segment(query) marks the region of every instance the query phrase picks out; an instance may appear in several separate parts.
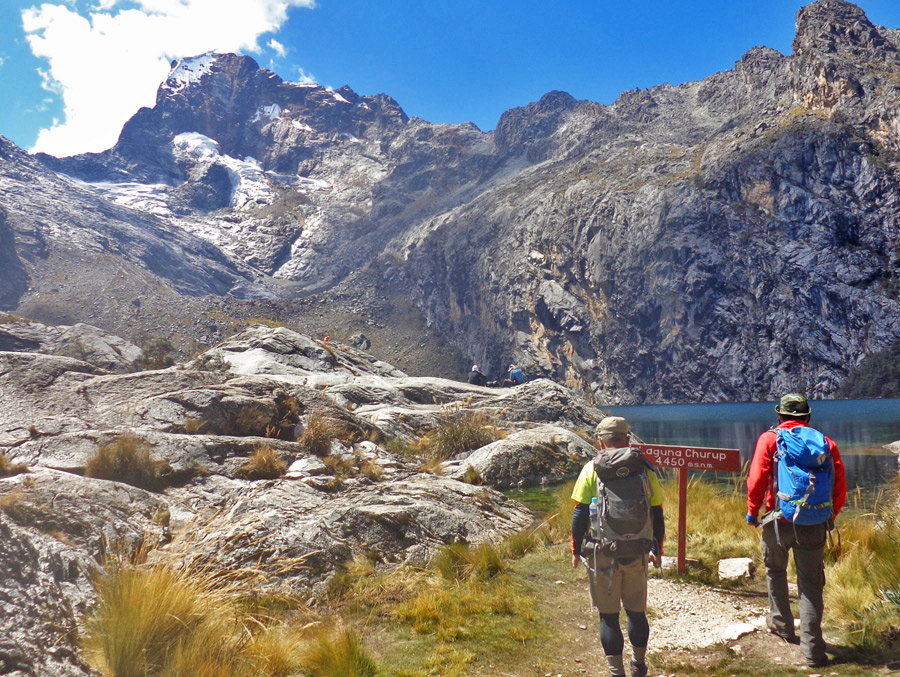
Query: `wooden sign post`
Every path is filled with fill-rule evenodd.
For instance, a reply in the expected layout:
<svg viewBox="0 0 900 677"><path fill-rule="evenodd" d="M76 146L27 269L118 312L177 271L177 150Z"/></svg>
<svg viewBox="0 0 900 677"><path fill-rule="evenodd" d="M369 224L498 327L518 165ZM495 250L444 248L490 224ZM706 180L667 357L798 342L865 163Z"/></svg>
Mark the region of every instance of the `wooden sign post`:
<svg viewBox="0 0 900 677"><path fill-rule="evenodd" d="M709 470L721 472L738 472L741 468L740 451L736 449L726 449L662 445L637 444L632 446L638 447L655 466L678 469L679 501L677 570L680 575L686 572L686 513L688 470L693 469Z"/></svg>

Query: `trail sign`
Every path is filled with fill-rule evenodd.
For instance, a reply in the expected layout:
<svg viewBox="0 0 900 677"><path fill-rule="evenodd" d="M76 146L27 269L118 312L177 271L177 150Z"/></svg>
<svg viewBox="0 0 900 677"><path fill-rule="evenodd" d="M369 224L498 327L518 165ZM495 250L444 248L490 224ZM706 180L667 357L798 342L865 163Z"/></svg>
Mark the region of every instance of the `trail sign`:
<svg viewBox="0 0 900 677"><path fill-rule="evenodd" d="M736 449L726 449L665 445L635 444L654 465L658 466L678 469L679 494L678 543L677 571L681 574L685 573L686 550L686 514L688 469L710 470L721 472L738 472L741 468L740 451Z"/></svg>
<svg viewBox="0 0 900 677"><path fill-rule="evenodd" d="M709 470L724 472L738 472L741 468L740 451L736 449L725 449L664 445L635 444L653 464L659 467L679 468Z"/></svg>

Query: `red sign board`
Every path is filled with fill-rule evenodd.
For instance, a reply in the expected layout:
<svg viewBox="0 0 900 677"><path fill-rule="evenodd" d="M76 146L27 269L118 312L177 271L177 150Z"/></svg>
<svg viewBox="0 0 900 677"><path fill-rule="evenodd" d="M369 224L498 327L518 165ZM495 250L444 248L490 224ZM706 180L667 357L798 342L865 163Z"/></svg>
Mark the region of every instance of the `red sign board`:
<svg viewBox="0 0 900 677"><path fill-rule="evenodd" d="M681 574L685 573L686 563L686 515L688 469L711 470L725 472L739 472L741 468L740 451L736 449L726 449L665 445L636 444L631 446L638 447L655 466L678 469L679 496L677 571Z"/></svg>
<svg viewBox="0 0 900 677"><path fill-rule="evenodd" d="M639 444L634 446L638 447L651 462L658 467L678 468L708 470L724 472L739 472L741 468L740 449L726 449L663 445Z"/></svg>

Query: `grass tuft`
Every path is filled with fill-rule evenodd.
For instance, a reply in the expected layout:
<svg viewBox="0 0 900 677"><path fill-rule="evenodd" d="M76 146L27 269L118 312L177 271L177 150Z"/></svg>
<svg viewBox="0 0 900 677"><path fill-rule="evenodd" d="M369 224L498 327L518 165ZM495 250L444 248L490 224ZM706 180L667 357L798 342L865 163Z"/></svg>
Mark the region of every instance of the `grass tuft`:
<svg viewBox="0 0 900 677"><path fill-rule="evenodd" d="M164 369L175 365L175 347L170 339L164 337L147 340L141 347L143 353L134 363L134 368L140 371Z"/></svg>
<svg viewBox="0 0 900 677"><path fill-rule="evenodd" d="M216 555L237 540L247 541L259 532L259 518L235 519L233 515L221 513L194 521L162 549L153 550L145 543L136 550L118 553L94 579L99 604L86 622L83 644L87 660L103 674L119 677L172 677L184 675L244 677L297 675L301 667L299 652L304 627L294 628L274 617L278 610L290 609L295 619L303 610L288 597L269 596L275 604L259 599L259 583L305 567L304 558L275 557L244 567L223 567Z"/></svg>
<svg viewBox="0 0 900 677"><path fill-rule="evenodd" d="M168 462L155 460L151 456L149 444L132 435L122 434L109 443L99 446L98 450L88 461L85 468L85 475L94 478L117 481L153 491L161 489L165 484L165 477L171 475L172 469Z"/></svg>
<svg viewBox="0 0 900 677"><path fill-rule="evenodd" d="M172 567L162 562L143 567L120 563L98 581L99 608L88 624L85 642L86 654L93 665L106 674L118 677L143 677L147 675L231 675L239 677L261 674L286 676L295 672L299 664L291 658L293 651L288 638L276 636L273 631L240 614L236 607L228 585L222 586L220 579L187 569Z"/></svg>
<svg viewBox="0 0 900 677"><path fill-rule="evenodd" d="M476 468L469 464L466 469L464 480L466 483L474 485L483 485L483 479L480 472Z"/></svg>
<svg viewBox="0 0 900 677"><path fill-rule="evenodd" d="M303 673L312 677L374 677L379 674L378 664L365 649L358 634L348 629L342 629L334 634L322 634L313 640L308 642L301 652L301 660L303 667Z"/></svg>
<svg viewBox="0 0 900 677"><path fill-rule="evenodd" d="M384 477L385 471L383 466L375 460L366 458L361 460L360 472L369 479L374 482L380 481Z"/></svg>
<svg viewBox="0 0 900 677"><path fill-rule="evenodd" d="M547 520L549 527L557 540L567 540L571 531L574 508L574 502L571 497L575 484L575 480L566 483L559 487L554 496L555 504L555 509L549 516Z"/></svg>
<svg viewBox="0 0 900 677"><path fill-rule="evenodd" d="M298 441L307 448L309 452L318 457L325 457L330 453L332 442L339 437L341 430L339 422L334 419L319 413L312 413L309 418L301 437Z"/></svg>
<svg viewBox="0 0 900 677"><path fill-rule="evenodd" d="M458 407L444 407L439 425L425 435L427 461L432 463L444 461L456 455L477 449L501 438L503 433L495 427L492 420L485 413L465 411Z"/></svg>
<svg viewBox="0 0 900 677"><path fill-rule="evenodd" d="M256 448L250 458L239 468L238 473L241 477L252 480L265 479L276 479L284 475L287 470L287 465L273 448L266 443Z"/></svg>
<svg viewBox="0 0 900 677"><path fill-rule="evenodd" d="M25 473L29 471L28 467L23 464L14 464L7 459L5 455L0 454L0 477L9 477L20 474Z"/></svg>
<svg viewBox="0 0 900 677"><path fill-rule="evenodd" d="M207 423L200 418L188 415L185 419L183 426L185 434L194 435L199 433L206 424Z"/></svg>
<svg viewBox="0 0 900 677"><path fill-rule="evenodd" d="M499 550L489 542L484 542L473 548L464 543L457 542L444 545L435 556L432 562L432 568L445 579L451 581L460 581L472 579L483 581L492 578L503 571L506 565L504 558Z"/></svg>

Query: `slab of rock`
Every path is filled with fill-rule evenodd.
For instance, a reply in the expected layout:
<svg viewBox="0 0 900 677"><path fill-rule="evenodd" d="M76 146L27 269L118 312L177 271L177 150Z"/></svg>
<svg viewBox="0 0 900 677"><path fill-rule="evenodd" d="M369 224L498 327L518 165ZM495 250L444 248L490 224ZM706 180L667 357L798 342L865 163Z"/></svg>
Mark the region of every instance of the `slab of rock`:
<svg viewBox="0 0 900 677"><path fill-rule="evenodd" d="M577 429L592 430L602 417L599 410L588 405L582 398L566 387L547 379L538 379L514 388L488 388L445 379L421 377L408 377L399 379L355 380L328 388L328 396L338 404L350 407L358 416L364 416L391 436L414 437L423 434L448 417L448 412L482 412L496 418L499 423L513 427L530 427L537 423L551 423Z"/></svg>
<svg viewBox="0 0 900 677"><path fill-rule="evenodd" d="M337 343L321 341L281 327L273 328L256 325L219 344L202 355L201 364L217 359L225 363L231 372L248 375L267 375L280 380L317 386L323 386L341 383L360 375L394 377L404 377L404 372L357 349Z"/></svg>
<svg viewBox="0 0 900 677"><path fill-rule="evenodd" d="M351 345L362 350L367 350L371 348L371 341L365 334L359 333L350 337L349 341Z"/></svg>
<svg viewBox="0 0 900 677"><path fill-rule="evenodd" d="M564 428L552 425L544 425L532 429L521 431L469 453L450 460L443 467L444 476L465 481L467 474L474 471L482 483L498 488L538 486L558 482L577 475L586 462L595 457L599 450L578 435Z"/></svg>
<svg viewBox="0 0 900 677"><path fill-rule="evenodd" d="M198 517L182 537L196 540L188 550L211 566L229 568L244 567L269 558L298 559L296 567L268 580L274 586L286 584L315 596L324 592L326 582L340 566L359 555L375 556L382 567L404 563L426 565L439 547L451 541L463 541L476 545L484 541L497 541L530 525L533 518L528 509L492 490L422 473L379 483L364 478L345 481L334 492L322 491L290 479L254 482L216 480L216 501L206 501L217 509L211 516ZM170 500L180 501L189 492L182 488L169 492Z"/></svg>
<svg viewBox="0 0 900 677"><path fill-rule="evenodd" d="M6 313L0 313L0 351L38 352L71 357L82 360L111 371L130 371L143 354L141 348L118 336L111 334L91 325L80 323L71 326L61 325L57 326L45 324Z"/></svg>
<svg viewBox="0 0 900 677"><path fill-rule="evenodd" d="M54 436L39 437L7 451L8 460L32 467L47 467L82 474L89 459L95 455L100 446L111 444L124 435L136 438L146 445L154 459L167 462L176 472L193 470L235 476L238 468L259 448L265 446L272 447L288 464L308 454L299 443L255 436L240 437L217 435L195 435L168 433L145 428L121 428L117 429L88 430Z"/></svg>

